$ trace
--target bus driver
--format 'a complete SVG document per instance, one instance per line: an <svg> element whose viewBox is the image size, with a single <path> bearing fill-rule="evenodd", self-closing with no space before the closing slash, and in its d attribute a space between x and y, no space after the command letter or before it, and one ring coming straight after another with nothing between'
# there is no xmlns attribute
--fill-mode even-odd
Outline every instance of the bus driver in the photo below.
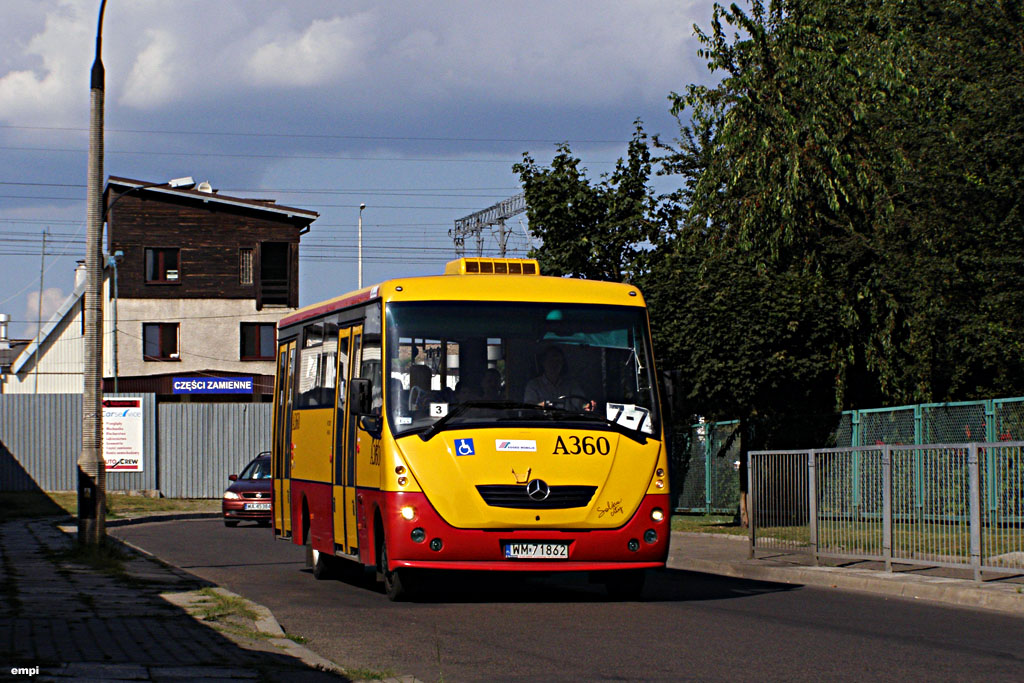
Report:
<svg viewBox="0 0 1024 683"><path fill-rule="evenodd" d="M527 383L524 393L524 403L542 405L568 397L576 399L573 403L578 405L583 399L581 386L566 372L566 365L564 355L560 348L553 346L549 346L543 352L541 359L541 373ZM592 405L588 405L586 409L592 409Z"/></svg>

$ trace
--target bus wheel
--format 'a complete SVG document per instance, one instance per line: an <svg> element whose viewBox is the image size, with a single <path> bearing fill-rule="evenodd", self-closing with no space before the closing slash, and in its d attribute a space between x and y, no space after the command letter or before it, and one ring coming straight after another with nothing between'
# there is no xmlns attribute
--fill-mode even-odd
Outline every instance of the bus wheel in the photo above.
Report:
<svg viewBox="0 0 1024 683"><path fill-rule="evenodd" d="M315 549L311 549L311 563L313 576L319 580L334 578L336 562L334 558L323 553Z"/></svg>
<svg viewBox="0 0 1024 683"><path fill-rule="evenodd" d="M646 572L641 569L631 569L608 572L604 579L609 596L618 600L638 600L641 596L645 584Z"/></svg>
<svg viewBox="0 0 1024 683"><path fill-rule="evenodd" d="M411 596L410 576L408 570L398 569L392 570L389 565L387 549L386 539L382 539L380 554L381 564L381 569L383 576L384 589L387 596L391 601L400 601L409 599Z"/></svg>

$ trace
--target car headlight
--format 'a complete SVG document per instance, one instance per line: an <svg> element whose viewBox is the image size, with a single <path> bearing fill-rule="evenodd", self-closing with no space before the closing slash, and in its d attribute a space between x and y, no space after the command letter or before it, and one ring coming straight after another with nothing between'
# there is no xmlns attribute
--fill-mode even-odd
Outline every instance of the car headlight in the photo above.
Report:
<svg viewBox="0 0 1024 683"><path fill-rule="evenodd" d="M223 496L224 499L232 499L230 500L238 499L240 498L239 494L236 493L232 491L226 491L224 495Z"/></svg>

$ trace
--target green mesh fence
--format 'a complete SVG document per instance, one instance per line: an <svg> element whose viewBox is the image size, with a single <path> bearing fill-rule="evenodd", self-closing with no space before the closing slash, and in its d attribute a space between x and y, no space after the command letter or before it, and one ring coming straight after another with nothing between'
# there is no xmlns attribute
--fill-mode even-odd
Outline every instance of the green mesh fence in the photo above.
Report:
<svg viewBox="0 0 1024 683"><path fill-rule="evenodd" d="M995 430L988 441L1005 441L1024 440L1024 398L1013 398L1011 399L998 399L993 401L993 422Z"/></svg>
<svg viewBox="0 0 1024 683"><path fill-rule="evenodd" d="M729 438L738 426L738 421L720 423L707 423L690 426L684 444L677 444L675 463L682 472L674 481L677 486L676 511L728 514L736 513L739 503L739 474L740 440L738 436L729 443Z"/></svg>
<svg viewBox="0 0 1024 683"><path fill-rule="evenodd" d="M974 402L976 403L928 404L920 406L922 434L919 443L964 443L973 441L982 442L987 441L986 402Z"/></svg>
<svg viewBox="0 0 1024 683"><path fill-rule="evenodd" d="M890 445L951 444L1024 440L1024 397L952 403L911 405L889 408L845 411L839 417L829 445L838 448ZM732 421L694 425L677 430L674 444L672 489L678 512L731 513L738 509L740 441L737 437L726 450L721 449L739 423ZM880 496L876 478L863 473L850 480L854 482L849 504L865 512L879 513ZM1002 509L1007 509L1018 489L1014 478L1023 468L1012 462L1009 466L1012 475L999 491L992 488L986 492L992 501L1002 500ZM795 447L818 447L826 444L813 443Z"/></svg>
<svg viewBox="0 0 1024 683"><path fill-rule="evenodd" d="M915 444L915 417L916 409L912 406L889 409L877 409L853 411L854 438L856 446L867 446L887 444L893 445L910 444Z"/></svg>

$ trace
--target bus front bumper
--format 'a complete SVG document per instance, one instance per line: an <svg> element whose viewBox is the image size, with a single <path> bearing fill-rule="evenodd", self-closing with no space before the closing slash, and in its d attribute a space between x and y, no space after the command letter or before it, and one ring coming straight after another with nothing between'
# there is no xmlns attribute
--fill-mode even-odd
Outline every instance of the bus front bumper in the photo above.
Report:
<svg viewBox="0 0 1024 683"><path fill-rule="evenodd" d="M647 495L629 521L619 528L582 530L578 529L460 529L447 524L437 513L422 493L399 493L387 495L387 504L395 513L387 540L390 566L394 568L552 572L618 570L664 567L667 558L670 533L670 498L667 494ZM412 520L403 519L398 512L402 507L413 507L417 513ZM537 550L560 553L558 557L523 557ZM657 508L662 514L660 520L655 520L653 513Z"/></svg>

